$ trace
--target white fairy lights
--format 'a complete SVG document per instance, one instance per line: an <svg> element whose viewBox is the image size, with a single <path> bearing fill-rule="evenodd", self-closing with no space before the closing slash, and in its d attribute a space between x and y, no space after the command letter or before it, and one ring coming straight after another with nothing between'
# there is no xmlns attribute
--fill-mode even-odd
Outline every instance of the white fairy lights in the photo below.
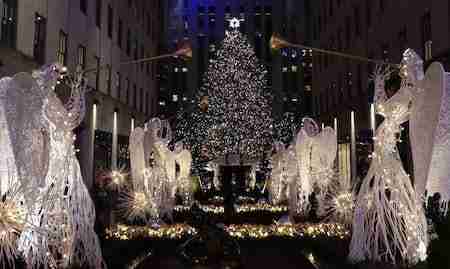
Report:
<svg viewBox="0 0 450 269"><path fill-rule="evenodd" d="M347 239L350 234L349 230L340 224L330 223L311 224L305 223L292 225L293 224L287 224L259 225L242 224L244 225L233 225L225 226L225 231L232 237L239 239L254 239L259 240L269 238L283 238L298 239L305 238L314 239L318 238L333 239ZM167 239L171 240L182 239L198 233L196 229L185 224L177 224L175 225L162 226L156 229L148 226L134 226L118 225L111 229L106 229L106 239L122 240L151 239Z"/></svg>
<svg viewBox="0 0 450 269"><path fill-rule="evenodd" d="M0 262L3 266L8 265L14 267L15 258L19 255L17 251L17 241L21 233L25 227L26 216L26 212L24 208L19 207L15 202L9 199L5 199L4 201L0 201ZM2 258L6 260L2 260Z"/></svg>
<svg viewBox="0 0 450 269"><path fill-rule="evenodd" d="M199 160L221 160L229 154L239 154L242 160L252 160L260 158L271 141L272 129L270 95L267 91L266 71L264 67L260 65L253 49L245 37L237 30L227 32L221 48L217 52L216 60L210 65L205 75L203 85L198 95L198 100L203 100L207 96L209 105L194 109L193 113L186 113L178 117L177 136L183 139L186 144L191 145L196 164L199 165Z"/></svg>

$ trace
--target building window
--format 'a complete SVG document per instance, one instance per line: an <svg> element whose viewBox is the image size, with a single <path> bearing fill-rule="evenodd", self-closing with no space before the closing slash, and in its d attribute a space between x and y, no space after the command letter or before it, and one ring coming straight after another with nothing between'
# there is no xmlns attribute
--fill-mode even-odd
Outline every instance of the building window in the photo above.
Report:
<svg viewBox="0 0 450 269"><path fill-rule="evenodd" d="M261 6L256 6L255 9L255 28L256 32L260 32L262 28L262 24L261 19L262 18L261 14L262 10L261 11Z"/></svg>
<svg viewBox="0 0 450 269"><path fill-rule="evenodd" d="M214 6L210 6L208 9L208 23L210 28L215 28L216 22L216 8Z"/></svg>
<svg viewBox="0 0 450 269"><path fill-rule="evenodd" d="M129 99L130 95L130 81L127 77L126 79L126 92L125 96L126 104L129 105L130 97Z"/></svg>
<svg viewBox="0 0 450 269"><path fill-rule="evenodd" d="M96 66L97 71L96 72L95 84L96 90L99 90L100 84L99 86L100 82L100 57L96 56L93 58L95 58Z"/></svg>
<svg viewBox="0 0 450 269"><path fill-rule="evenodd" d="M118 24L118 30L117 41L119 48L122 48L123 32L123 23L121 19L119 19Z"/></svg>
<svg viewBox="0 0 450 269"><path fill-rule="evenodd" d="M354 17L355 33L356 36L359 37L361 36L361 32L360 23L361 25L360 16L360 10L359 6L354 6L353 9L354 13Z"/></svg>
<svg viewBox="0 0 450 269"><path fill-rule="evenodd" d="M200 15L204 15L205 13L205 7L203 6L198 6L197 11L198 9L198 14Z"/></svg>
<svg viewBox="0 0 450 269"><path fill-rule="evenodd" d="M382 12L384 12L386 7L385 4L386 4L384 0L379 0L379 4L380 12L384 13Z"/></svg>
<svg viewBox="0 0 450 269"><path fill-rule="evenodd" d="M200 31L203 29L204 25L204 18L203 18L204 16L199 14L198 17L198 27Z"/></svg>
<svg viewBox="0 0 450 269"><path fill-rule="evenodd" d="M407 33L407 27L405 26L404 25L402 29L398 34L398 38L399 46L403 52L407 47L408 40Z"/></svg>
<svg viewBox="0 0 450 269"><path fill-rule="evenodd" d="M132 107L136 109L137 101L137 89L136 84L133 84L133 102Z"/></svg>
<svg viewBox="0 0 450 269"><path fill-rule="evenodd" d="M147 62L146 63L146 71L147 75L150 75L150 65L151 65L149 61ZM150 55L148 52L146 55L146 58L149 58L150 56Z"/></svg>
<svg viewBox="0 0 450 269"><path fill-rule="evenodd" d="M144 112L145 102L144 96L144 92L142 88L140 90L140 111L143 112Z"/></svg>
<svg viewBox="0 0 450 269"><path fill-rule="evenodd" d="M111 5L108 5L108 26L107 24L108 29L107 30L109 39L110 38L112 38L113 28L113 9Z"/></svg>
<svg viewBox="0 0 450 269"><path fill-rule="evenodd" d="M432 58L431 48L432 42L432 31L431 18L431 14L428 10L422 18L422 43L424 47L424 52L425 60L428 60Z"/></svg>
<svg viewBox="0 0 450 269"><path fill-rule="evenodd" d="M345 19L346 35L346 47L348 48L350 47L351 37L351 19L348 15Z"/></svg>
<svg viewBox="0 0 450 269"><path fill-rule="evenodd" d="M228 4L225 8L225 18L227 19L231 19L232 15L231 17L231 8Z"/></svg>
<svg viewBox="0 0 450 269"><path fill-rule="evenodd" d="M67 63L67 34L65 33L61 30L59 36L59 41L58 45L57 58L58 62L62 65L66 65Z"/></svg>
<svg viewBox="0 0 450 269"><path fill-rule="evenodd" d="M134 59L137 60L138 58L138 45L139 47L138 42L138 41L139 40L135 39L134 44Z"/></svg>
<svg viewBox="0 0 450 269"><path fill-rule="evenodd" d="M369 29L372 25L372 1L374 0L367 0L366 3L366 20L367 26Z"/></svg>
<svg viewBox="0 0 450 269"><path fill-rule="evenodd" d="M111 95L111 91L112 87L111 89L112 75L112 70L111 65L107 65L106 71L107 73L107 92L110 96Z"/></svg>
<svg viewBox="0 0 450 269"><path fill-rule="evenodd" d="M363 93L364 91L362 84L362 68L361 64L358 64L357 75L357 86L360 92ZM362 94L361 96L363 96Z"/></svg>
<svg viewBox="0 0 450 269"><path fill-rule="evenodd" d="M205 56L206 44L205 36L199 36L198 39L199 48L198 49L198 84L200 85L202 82L202 78L203 74L205 71Z"/></svg>
<svg viewBox="0 0 450 269"><path fill-rule="evenodd" d="M80 45L78 46L77 57L77 66L81 66L82 69L85 69L86 65L86 47L82 45Z"/></svg>
<svg viewBox="0 0 450 269"><path fill-rule="evenodd" d="M150 103L149 94L150 93L146 92L146 96L145 101L146 99L147 103L145 107L145 114L148 115L150 110Z"/></svg>
<svg viewBox="0 0 450 269"><path fill-rule="evenodd" d="M45 60L46 37L46 18L43 17L37 13L35 15L35 30L34 43L34 47L33 51L34 59L40 64L44 64Z"/></svg>
<svg viewBox="0 0 450 269"><path fill-rule="evenodd" d="M145 52L144 45L141 45L141 57L144 58L145 58ZM141 65L141 71L145 70L144 69L144 63L142 60Z"/></svg>
<svg viewBox="0 0 450 269"><path fill-rule="evenodd" d="M17 23L17 1L9 0L11 1L7 1L1 2L2 6L1 10L2 10L1 16L0 29L1 39L1 43L6 45L11 48L15 48L16 44L17 26L16 21Z"/></svg>
<svg viewBox="0 0 450 269"><path fill-rule="evenodd" d="M342 29L339 29L337 32L337 50L340 51L341 51L343 47L342 42Z"/></svg>
<svg viewBox="0 0 450 269"><path fill-rule="evenodd" d="M127 32L127 36L126 51L127 56L130 56L131 50L131 32L129 28L128 28Z"/></svg>
<svg viewBox="0 0 450 269"><path fill-rule="evenodd" d="M96 23L97 27L101 28L102 14L102 0L96 0Z"/></svg>
<svg viewBox="0 0 450 269"><path fill-rule="evenodd" d="M265 36L266 40L264 44L269 44L271 36L272 36L272 23L271 8L270 6L266 6L265 8L266 22L265 21L266 27ZM272 52L270 46L266 46L266 45L263 47L266 48L266 61L271 62L272 60Z"/></svg>
<svg viewBox="0 0 450 269"><path fill-rule="evenodd" d="M381 46L382 58L384 61L388 62L389 60L389 45L385 43L384 42Z"/></svg>
<svg viewBox="0 0 450 269"><path fill-rule="evenodd" d="M330 0L329 3L329 16L332 17L333 15L334 8L333 5L333 1L335 0Z"/></svg>
<svg viewBox="0 0 450 269"><path fill-rule="evenodd" d="M87 12L87 0L80 0L80 9L85 15Z"/></svg>
<svg viewBox="0 0 450 269"><path fill-rule="evenodd" d="M117 72L117 99L120 100L121 98L122 82L121 84L122 78L120 72Z"/></svg>
<svg viewBox="0 0 450 269"><path fill-rule="evenodd" d="M152 25L151 21L151 17L149 12L148 11L146 15L147 19L147 36L151 36L151 25Z"/></svg>

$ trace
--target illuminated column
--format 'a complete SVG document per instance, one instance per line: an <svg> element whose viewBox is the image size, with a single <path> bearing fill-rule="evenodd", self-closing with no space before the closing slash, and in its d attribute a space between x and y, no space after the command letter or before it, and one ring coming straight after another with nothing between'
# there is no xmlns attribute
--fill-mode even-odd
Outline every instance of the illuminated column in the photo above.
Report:
<svg viewBox="0 0 450 269"><path fill-rule="evenodd" d="M353 184L356 180L357 171L356 156L356 135L355 116L355 112L353 111L351 111L351 179Z"/></svg>
<svg viewBox="0 0 450 269"><path fill-rule="evenodd" d="M94 103L90 111L91 113L86 115L85 120L88 128L82 130L81 135L80 164L82 171L84 180L88 189L92 188L94 184L94 168L95 170L94 161L94 157L95 149L94 151L95 135L95 131L97 127L97 111L98 107L97 103Z"/></svg>
<svg viewBox="0 0 450 269"><path fill-rule="evenodd" d="M375 106L374 104L370 104L370 121L372 133L373 136L375 136L376 123L375 110Z"/></svg>
<svg viewBox="0 0 450 269"><path fill-rule="evenodd" d="M336 159L335 164L336 168L338 171L339 173L339 144L338 140L339 142L338 129L338 119L336 118L334 118L334 129L336 134L337 142L336 140L337 144Z"/></svg>
<svg viewBox="0 0 450 269"><path fill-rule="evenodd" d="M323 123L321 124L322 130L325 128L325 124Z"/></svg>
<svg viewBox="0 0 450 269"><path fill-rule="evenodd" d="M117 158L118 138L118 128L117 124L118 118L118 112L117 108L114 112L113 117L113 124L112 141L112 145L111 164L111 170L116 170L117 168Z"/></svg>
<svg viewBox="0 0 450 269"><path fill-rule="evenodd" d="M334 129L336 133L337 136L338 134L338 119L336 118L334 118Z"/></svg>
<svg viewBox="0 0 450 269"><path fill-rule="evenodd" d="M135 120L133 116L131 119L131 131L133 131L135 127Z"/></svg>

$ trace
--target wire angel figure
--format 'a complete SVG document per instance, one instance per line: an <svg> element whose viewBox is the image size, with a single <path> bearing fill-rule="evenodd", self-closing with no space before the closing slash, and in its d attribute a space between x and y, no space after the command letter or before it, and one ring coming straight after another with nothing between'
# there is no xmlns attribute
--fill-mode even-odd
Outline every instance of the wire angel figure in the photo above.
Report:
<svg viewBox="0 0 450 269"><path fill-rule="evenodd" d="M58 64L50 64L30 74L20 73L11 78L2 79L0 94L1 98L0 121L5 128L0 135L0 147L5 150L7 161L0 160L1 175L0 182L4 210L14 212L18 216L22 216L19 211L24 213L20 227L15 225L16 251L22 255L28 268L53 267L57 266L64 267L75 264L103 268L104 264L98 240L93 228L95 217L94 207L88 191L82 179L79 165L75 155L72 130L78 126L84 115L84 80L80 71L72 78L65 78L71 90L70 100L64 107L54 91L57 81L68 70ZM5 180L9 176L9 183L5 185ZM3 248L4 243L0 242Z"/></svg>
<svg viewBox="0 0 450 269"><path fill-rule="evenodd" d="M359 262L365 260L388 262L394 264L399 263L414 264L425 259L428 242L427 225L421 202L412 185L410 178L403 168L396 145L401 128L401 124L408 121L411 110L410 103L421 84L420 82L423 78L422 60L413 50L409 49L404 52L401 71L402 83L397 93L388 99L384 91L384 82L390 72L377 68L375 75L375 101L377 113L384 117L384 121L379 126L375 135L375 142L371 165L358 194L353 223L353 233L350 248L349 259L354 262Z"/></svg>
<svg viewBox="0 0 450 269"><path fill-rule="evenodd" d="M298 133L295 140L295 150L297 161L297 178L291 182L289 200L289 208L292 219L296 215L306 215L310 207L309 198L313 190L311 167L312 163L311 155L315 137L319 134L319 129L315 121L309 118L304 118L302 121L302 127Z"/></svg>

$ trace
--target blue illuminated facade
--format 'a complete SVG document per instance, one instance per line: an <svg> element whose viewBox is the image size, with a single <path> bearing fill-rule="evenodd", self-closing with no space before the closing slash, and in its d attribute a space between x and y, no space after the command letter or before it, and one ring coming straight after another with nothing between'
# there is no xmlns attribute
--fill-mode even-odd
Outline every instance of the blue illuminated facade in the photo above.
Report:
<svg viewBox="0 0 450 269"><path fill-rule="evenodd" d="M229 24L228 20L234 17L242 20L240 30L247 35L249 40L253 43L257 56L266 66L269 71L269 85L274 95L274 114L278 115L285 111L303 113L302 108L303 94L304 90L301 52L293 53L286 51L284 55L272 53L268 44L273 32L281 33L293 41L303 41L305 24L301 21L304 1L300 0L253 0L216 0L166 0L166 23L165 30L167 51L173 50L177 42L184 39L189 39L193 47L193 60L187 64L183 62L177 61L164 65L162 69L166 73L161 75L162 79L160 101L162 113L174 113L183 102L194 102L195 93L201 86L203 73L207 70L209 62L223 39Z"/></svg>

